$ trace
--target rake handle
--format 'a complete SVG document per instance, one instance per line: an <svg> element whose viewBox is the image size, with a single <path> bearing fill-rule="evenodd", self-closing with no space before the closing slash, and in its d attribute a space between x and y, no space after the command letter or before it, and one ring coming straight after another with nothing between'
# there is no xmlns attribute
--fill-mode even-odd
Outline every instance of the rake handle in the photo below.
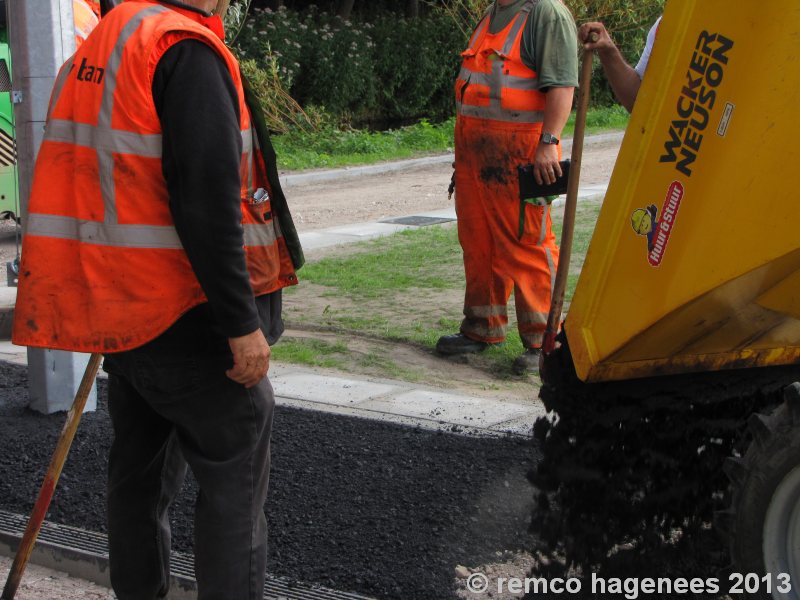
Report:
<svg viewBox="0 0 800 600"><path fill-rule="evenodd" d="M13 600L44 520L78 426L87 400L98 371L102 354L94 353L90 358L74 400L59 438L50 463L39 492L38 496L16 554L0 599L5 600Z"/></svg>

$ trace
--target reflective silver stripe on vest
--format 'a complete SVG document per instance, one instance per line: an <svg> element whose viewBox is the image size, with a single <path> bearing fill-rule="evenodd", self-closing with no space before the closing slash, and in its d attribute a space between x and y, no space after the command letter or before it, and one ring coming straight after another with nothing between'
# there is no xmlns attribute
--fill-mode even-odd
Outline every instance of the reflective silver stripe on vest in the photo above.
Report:
<svg viewBox="0 0 800 600"><path fill-rule="evenodd" d="M507 37L502 51L504 56L508 56L513 49L515 41L520 31L526 22L533 6L533 1L529 0L520 10L516 16L514 23Z"/></svg>
<svg viewBox="0 0 800 600"><path fill-rule="evenodd" d="M482 32L488 25L490 21L490 15L487 13L478 25L470 40L469 44L468 49L472 49L479 38Z"/></svg>
<svg viewBox="0 0 800 600"><path fill-rule="evenodd" d="M72 55L61 67L56 78L53 91L51 95L51 101L48 107L47 118L49 119L57 100L61 93L66 80L74 65L74 55Z"/></svg>
<svg viewBox="0 0 800 600"><path fill-rule="evenodd" d="M133 225L129 224L123 225L77 219L69 217L41 214L30 214L27 221L27 235L41 236L78 241L82 243L117 247L171 249L183 249L174 226Z"/></svg>
<svg viewBox="0 0 800 600"><path fill-rule="evenodd" d="M248 155L252 153L254 144L254 135L252 125L247 129L241 131L243 148L242 151L243 155Z"/></svg>
<svg viewBox="0 0 800 600"><path fill-rule="evenodd" d="M538 79L510 76L503 71L503 60L497 60L492 62L492 72L488 74L471 70L463 66L459 75L462 80L489 87L490 106L482 106L464 105L457 99L456 106L459 115L497 121L519 123L538 123L543 121L544 117L543 111L527 111L511 110L503 107L501 101L503 88L534 91L538 90ZM514 48L514 43L522 28L526 23L533 4L532 0L524 5L514 19L513 24L504 42L502 51L503 56L508 56Z"/></svg>
<svg viewBox="0 0 800 600"><path fill-rule="evenodd" d="M47 122L44 139L48 141L63 142L115 153L129 154L149 158L160 158L162 154L163 143L161 134L138 134L133 132L120 130L104 129L87 124L63 120L53 119ZM252 131L242 131L244 155L249 155L252 151Z"/></svg>
<svg viewBox="0 0 800 600"><path fill-rule="evenodd" d="M517 313L517 317L520 324L527 324L538 325L543 327L547 325L549 314L544 312L531 311L527 312Z"/></svg>
<svg viewBox="0 0 800 600"><path fill-rule="evenodd" d="M467 318L476 319L487 319L493 317L505 317L507 314L507 305L485 305L481 306L464 306L464 314Z"/></svg>
<svg viewBox="0 0 800 600"><path fill-rule="evenodd" d="M279 219L275 218L272 222L272 226L273 226L275 232L276 238L282 238L283 236L282 230Z"/></svg>
<svg viewBox="0 0 800 600"><path fill-rule="evenodd" d="M30 214L27 220L27 235L40 236L78 241L83 243L117 247L169 249L179 249L183 248L174 226L164 226L121 224L109 224L96 221L88 221L63 216L40 214ZM271 223L265 224L244 224L244 244L249 247L270 246L274 244L277 238L275 230Z"/></svg>
<svg viewBox="0 0 800 600"><path fill-rule="evenodd" d="M544 111L513 111L494 105L485 107L481 106L464 105L457 101L456 105L458 114L465 116L498 121L520 123L538 123L544 120Z"/></svg>
<svg viewBox="0 0 800 600"><path fill-rule="evenodd" d="M520 90L536 91L539 87L538 78L521 77L508 75L501 71L499 75L500 76L499 87ZM493 74L489 74L471 70L466 67L462 67L458 77L462 80L467 81L471 84L483 85L488 87L499 84L493 80Z"/></svg>
<svg viewBox="0 0 800 600"><path fill-rule="evenodd" d="M271 222L266 224L243 224L244 232L244 245L249 247L266 246L270 246L274 244L276 240L276 232Z"/></svg>
<svg viewBox="0 0 800 600"><path fill-rule="evenodd" d="M551 248L547 247L546 246L545 251L546 257L551 279L550 291L549 293L552 301L552 296L555 286L555 282L557 273L557 269L555 263Z"/></svg>
<svg viewBox="0 0 800 600"><path fill-rule="evenodd" d="M247 198L250 198L255 191L254 174L255 170L253 148L255 135L251 124L250 128L242 131L243 150L242 155L242 163L244 170L244 181Z"/></svg>
<svg viewBox="0 0 800 600"><path fill-rule="evenodd" d="M100 108L97 125L99 129L111 130L113 109L119 69L125 47L129 39L145 19L171 9L160 6L150 6L137 13L124 27L107 62ZM97 153L100 170L100 180L105 209L104 222L108 224L117 224L116 196L114 178L114 158L111 152L104 150L98 149Z"/></svg>
<svg viewBox="0 0 800 600"><path fill-rule="evenodd" d="M47 123L44 137L46 141L64 142L80 146L95 148L99 151L137 155L152 158L160 158L162 154L162 136L158 134L142 135L126 131L105 129L86 124L62 120L52 120Z"/></svg>
<svg viewBox="0 0 800 600"><path fill-rule="evenodd" d="M547 224L548 218L550 211L550 206L548 203L544 208L542 216L542 220L540 226L540 237L538 243L541 246L544 242L546 236L547 230Z"/></svg>

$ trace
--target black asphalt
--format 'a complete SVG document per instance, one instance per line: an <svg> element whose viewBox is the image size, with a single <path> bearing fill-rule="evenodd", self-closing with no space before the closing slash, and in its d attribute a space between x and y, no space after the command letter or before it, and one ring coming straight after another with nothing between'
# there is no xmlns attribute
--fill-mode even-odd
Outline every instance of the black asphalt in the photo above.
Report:
<svg viewBox="0 0 800 600"><path fill-rule="evenodd" d="M496 560L498 552L532 547L532 538L528 531L533 495L525 476L538 459L532 443L518 438L478 438L353 418L279 407L275 417L270 492L267 507L270 541L269 571L276 575L387 599L441 600L453 597L454 567L459 564L475 567ZM28 515L66 414L44 416L28 410L26 368L0 362L0 508ZM84 415L47 519L104 533L105 469L111 433L106 406L106 384L98 381L98 411ZM193 499L197 491L193 480L188 480L173 509L173 548L191 553Z"/></svg>

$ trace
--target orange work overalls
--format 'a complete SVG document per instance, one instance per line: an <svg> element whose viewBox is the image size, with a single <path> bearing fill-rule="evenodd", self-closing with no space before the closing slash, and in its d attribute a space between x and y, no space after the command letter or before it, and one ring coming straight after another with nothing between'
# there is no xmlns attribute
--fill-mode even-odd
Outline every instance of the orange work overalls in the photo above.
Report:
<svg viewBox="0 0 800 600"><path fill-rule="evenodd" d="M470 338L491 343L505 340L507 321L507 302L513 288L519 332L526 348L541 347L558 259L558 250L552 230L549 206L519 202L517 166L532 162L542 129L546 95L538 90L537 74L521 61L521 39L533 2L528 2L506 28L495 34L489 33L489 14L480 22L463 55L462 67L455 86L457 110L455 137L456 207L459 239L463 250L466 280L465 304L461 332Z"/></svg>

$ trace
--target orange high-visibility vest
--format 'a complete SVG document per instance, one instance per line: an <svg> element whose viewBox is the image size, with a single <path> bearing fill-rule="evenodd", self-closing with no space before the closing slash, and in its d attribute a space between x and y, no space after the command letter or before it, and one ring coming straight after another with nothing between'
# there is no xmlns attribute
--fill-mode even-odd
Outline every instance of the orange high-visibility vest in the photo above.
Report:
<svg viewBox="0 0 800 600"><path fill-rule="evenodd" d="M477 27L466 50L461 54L463 61L455 86L457 113L459 117L471 117L484 120L520 123L542 123L545 104L545 94L538 90L537 73L526 65L521 58L521 43L524 27L533 6L533 0L524 5L504 31L505 35L488 35L490 14L486 14Z"/></svg>
<svg viewBox="0 0 800 600"><path fill-rule="evenodd" d="M99 22L99 17L92 6L85 0L73 0L73 11L76 48L80 46Z"/></svg>
<svg viewBox="0 0 800 600"><path fill-rule="evenodd" d="M273 222L269 198L271 193L245 101L237 61L212 30L170 8L147 0L128 0L111 11L61 69L53 90L43 142L37 159L27 215L13 336L16 344L86 352L114 352L135 348L157 337L190 308L207 301L179 239L169 210L167 186L162 173L162 131L151 92L151 79L159 59L174 44L186 38L198 39L212 46L225 61L239 95L240 134L243 140L241 206L247 266L255 295L265 294L297 282L279 227Z"/></svg>

